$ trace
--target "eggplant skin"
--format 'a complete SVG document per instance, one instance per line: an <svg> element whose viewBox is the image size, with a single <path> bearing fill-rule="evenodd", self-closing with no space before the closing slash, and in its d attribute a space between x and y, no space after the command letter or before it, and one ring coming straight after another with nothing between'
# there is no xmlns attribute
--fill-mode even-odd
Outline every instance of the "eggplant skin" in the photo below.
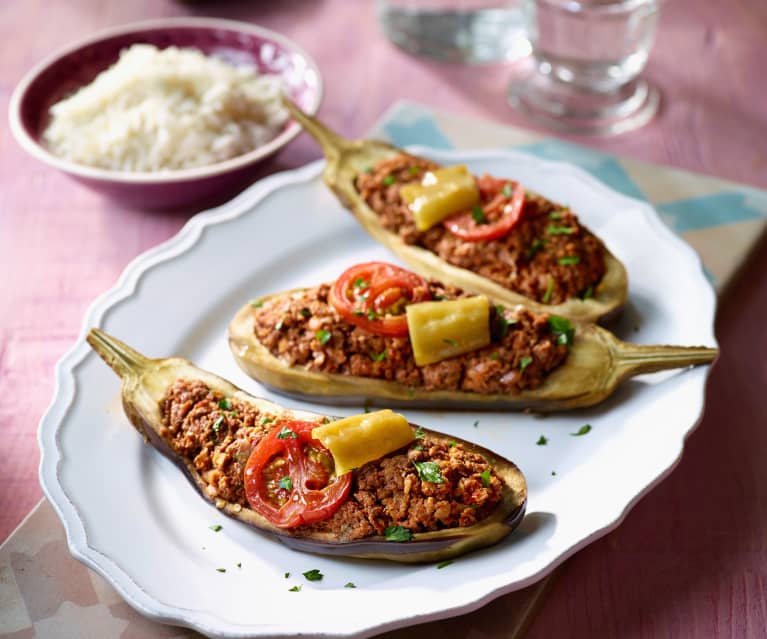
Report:
<svg viewBox="0 0 767 639"><path fill-rule="evenodd" d="M388 248L420 275L439 280L478 294L484 294L499 303L511 306L522 304L531 310L561 315L577 321L607 323L614 320L621 312L628 299L628 276L625 266L604 246L606 272L589 299L572 298L558 305L543 304L506 288L491 280L466 269L450 264L425 248L407 244L395 233L388 230L381 224L378 216L368 205L356 189L356 177L370 166L404 152L391 144L377 140L349 140L340 137L315 118L304 113L288 99L283 100L290 113L320 145L327 160L323 175L324 181L344 207L348 209L373 239Z"/></svg>
<svg viewBox="0 0 767 639"><path fill-rule="evenodd" d="M306 370L302 367L291 366L272 354L255 336L254 307L248 303L238 311L229 324L229 345L234 358L245 373L265 386L285 395L320 403L354 405L364 404L383 407L440 408L483 410L527 410L544 413L597 405L611 395L624 380L642 374L708 364L716 358L718 349L702 346L639 345L621 341L609 331L595 324L573 321L575 336L566 360L548 374L541 386L514 394L484 394L462 391L432 391L404 385L395 381ZM297 294L306 289L296 289L261 297L260 302L280 296Z"/></svg>
<svg viewBox="0 0 767 639"><path fill-rule="evenodd" d="M459 556L473 550L496 544L518 527L525 515L527 503L527 489L524 477L516 465L484 448L422 428L427 436L447 442L458 441L469 451L480 453L487 459L504 482L501 500L493 513L473 526L446 529L427 533L416 533L410 542L391 542L380 536L350 541L340 541L330 533L320 532L301 537L271 524L252 509L209 496L206 490L207 485L191 464L178 457L152 426L144 421L142 417L130 408L127 412L136 429L145 434L148 442L180 468L202 497L226 515L271 535L274 539L294 550L330 556L386 560L402 563L425 563L441 561ZM410 424L413 429L420 427Z"/></svg>
<svg viewBox="0 0 767 639"><path fill-rule="evenodd" d="M213 391L249 404L260 410L289 419L307 420L321 423L325 415L306 411L291 410L264 399L251 396L227 381L180 358L149 359L117 340L94 328L88 336L88 342L122 379L122 399L124 411L130 422L148 443L179 466L202 497L221 512L296 550L334 556L389 560L401 563L422 563L446 560L476 549L497 543L512 532L523 519L527 502L527 485L523 474L514 463L483 447L422 428L430 438L444 442L459 441L467 451L477 453L484 457L504 483L500 501L488 517L473 525L415 534L410 542L390 542L379 536L350 541L345 541L328 531L312 531L299 534L275 526L251 508L219 498L209 492L209 486L190 460L176 454L161 435L163 428L161 403L171 385L178 379L199 380Z"/></svg>

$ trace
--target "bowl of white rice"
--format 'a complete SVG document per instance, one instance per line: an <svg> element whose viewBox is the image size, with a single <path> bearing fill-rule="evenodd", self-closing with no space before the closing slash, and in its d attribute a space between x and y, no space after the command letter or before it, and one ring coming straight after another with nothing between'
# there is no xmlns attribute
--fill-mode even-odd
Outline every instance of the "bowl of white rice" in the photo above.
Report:
<svg viewBox="0 0 767 639"><path fill-rule="evenodd" d="M280 34L248 23L206 18L173 18L131 24L99 34L56 53L29 72L14 89L9 109L10 129L21 146L33 156L92 187L132 205L153 208L201 206L230 195L244 187L257 171L256 164L281 149L301 131L298 124L290 120L281 100L284 94L309 113L317 113L322 96L322 80L317 66L300 47Z"/></svg>

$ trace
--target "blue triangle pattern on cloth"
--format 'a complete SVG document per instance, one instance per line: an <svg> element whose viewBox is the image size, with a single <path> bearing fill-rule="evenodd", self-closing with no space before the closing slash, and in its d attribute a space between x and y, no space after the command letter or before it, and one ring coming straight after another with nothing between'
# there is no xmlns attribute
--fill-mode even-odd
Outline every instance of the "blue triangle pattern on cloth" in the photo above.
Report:
<svg viewBox="0 0 767 639"><path fill-rule="evenodd" d="M612 188L630 197L646 201L646 197L625 171L618 160L611 155L575 144L553 139L547 139L537 143L519 146L514 148L525 151L542 158L574 164L585 170Z"/></svg>
<svg viewBox="0 0 767 639"><path fill-rule="evenodd" d="M660 213L663 220L673 229L679 233L758 219L767 218L767 194L753 192L749 189L745 192L739 192L727 191L709 195L660 204L656 207Z"/></svg>
<svg viewBox="0 0 767 639"><path fill-rule="evenodd" d="M454 147L442 132L431 117L422 115L408 118L406 112L404 118L402 113L397 113L397 121L386 122L383 127L385 133L392 143L397 146L420 145L441 149L451 149Z"/></svg>

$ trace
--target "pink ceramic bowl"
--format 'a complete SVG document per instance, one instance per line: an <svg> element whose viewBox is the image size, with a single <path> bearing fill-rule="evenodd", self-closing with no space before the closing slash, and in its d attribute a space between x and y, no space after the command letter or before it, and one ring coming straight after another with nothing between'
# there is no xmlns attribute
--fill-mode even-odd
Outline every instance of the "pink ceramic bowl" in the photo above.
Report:
<svg viewBox="0 0 767 639"><path fill-rule="evenodd" d="M52 155L41 143L41 135L47 125L50 106L87 83L118 59L120 51L135 43L149 43L161 48L172 46L197 48L207 54L215 54L234 63L252 63L262 73L282 76L284 92L308 113L317 113L322 97L322 80L317 66L303 50L287 38L269 30L243 22L205 18L171 18L135 23L100 33L54 54L39 64L24 77L13 92L9 109L10 128L17 141L30 154L100 192L132 205L150 208L171 208L206 204L215 199L222 199L243 187L254 174L256 163L279 150L300 132L300 126L291 120L276 138L246 154L208 166L162 173L115 171L96 168L70 162Z"/></svg>

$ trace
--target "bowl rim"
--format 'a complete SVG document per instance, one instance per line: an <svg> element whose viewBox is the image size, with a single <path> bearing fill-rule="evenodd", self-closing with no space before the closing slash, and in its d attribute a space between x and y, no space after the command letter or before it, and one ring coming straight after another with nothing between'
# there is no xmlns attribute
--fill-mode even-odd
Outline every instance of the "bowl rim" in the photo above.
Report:
<svg viewBox="0 0 767 639"><path fill-rule="evenodd" d="M127 184L158 184L190 181L217 176L245 167L271 154L292 140L301 132L302 128L295 120L291 120L280 134L268 142L247 153L219 162L199 167L177 170L140 172L103 169L65 160L51 153L28 133L21 120L21 105L31 84L50 66L64 56L114 37L141 31L159 31L164 29L189 27L227 30L257 35L277 43L301 55L316 78L315 93L313 100L306 108L309 113L316 114L324 96L323 79L317 64L300 45L282 34L258 25L236 20L202 17L175 17L139 21L105 29L57 50L40 61L25 74L15 87L10 98L8 114L11 133L21 147L32 156L45 163L64 172L81 178Z"/></svg>

